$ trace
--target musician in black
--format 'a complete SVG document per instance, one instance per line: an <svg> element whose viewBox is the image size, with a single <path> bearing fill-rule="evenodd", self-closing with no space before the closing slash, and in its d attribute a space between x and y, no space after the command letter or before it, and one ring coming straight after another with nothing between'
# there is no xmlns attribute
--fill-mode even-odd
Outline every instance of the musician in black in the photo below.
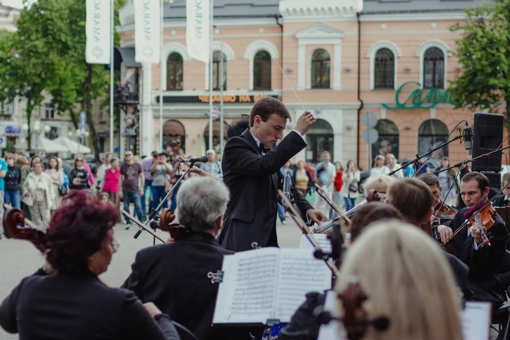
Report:
<svg viewBox="0 0 510 340"><path fill-rule="evenodd" d="M498 267L505 251L506 229L503 221L497 213L493 215L494 224L486 233L488 241L484 243L481 227L476 221L471 226L467 226L454 237L453 233L483 205L487 202L489 191L489 182L486 176L477 172L471 172L463 176L460 187L460 195L467 208L460 209L452 221L446 225L440 225L437 229L444 244L453 238L455 247L455 255L469 267L469 274L468 285L474 294L472 299L491 302L494 308L498 308L504 301L504 293L498 277Z"/></svg>
<svg viewBox="0 0 510 340"><path fill-rule="evenodd" d="M503 175L502 180L502 186L506 186L505 191L501 194L494 200L493 205L493 206L498 207L502 207L509 206L510 204L510 185L507 186L506 185L510 182L510 172L508 172Z"/></svg>
<svg viewBox="0 0 510 340"><path fill-rule="evenodd" d="M221 229L223 217L229 198L229 192L225 185L216 179L209 177L195 177L187 180L182 185L177 196L177 212L179 223L188 230L182 239L169 243L146 248L137 253L135 261L132 265L132 272L122 286L131 290L144 302L152 301L165 313L172 316L173 320L185 326L201 340L228 339L249 339L249 332L241 330L231 330L211 326L219 283L213 283L209 273L215 273L222 268L223 256L234 253L221 247L215 238Z"/></svg>
<svg viewBox="0 0 510 340"><path fill-rule="evenodd" d="M223 179L231 194L231 200L226 211L223 226L223 230L219 238L221 244L224 248L235 251L249 250L254 245L262 247L278 246L276 230L277 204L277 189L283 187L284 180L280 174L279 169L291 158L307 146L304 136L315 122L313 115L309 112L303 113L297 121L294 130L282 138L290 113L283 103L277 99L270 97L263 97L256 102L250 114L250 128L244 131L240 136L230 138L226 144L222 161ZM304 219L308 217L318 223L326 221L327 217L322 212L315 210L298 191L293 189L293 195ZM274 145L281 139L280 144Z"/></svg>

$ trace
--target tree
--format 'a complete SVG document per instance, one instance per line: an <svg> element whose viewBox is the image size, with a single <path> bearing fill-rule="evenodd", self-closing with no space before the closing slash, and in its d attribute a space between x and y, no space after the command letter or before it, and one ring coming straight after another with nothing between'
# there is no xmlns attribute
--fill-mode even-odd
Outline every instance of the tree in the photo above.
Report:
<svg viewBox="0 0 510 340"><path fill-rule="evenodd" d="M85 30L86 20L86 2L82 0L39 0L35 2L24 0L24 9L17 22L17 31L15 35L13 48L23 61L29 60L33 63L20 63L30 75L37 75L37 80L32 77L27 77L23 83L16 84L15 88L20 89L25 85L31 87L35 84L39 86L33 90L39 94L44 90L50 93L57 113L69 112L76 129L77 127L77 113L82 110L86 112L88 125L92 142L94 147L96 162L99 162L99 144L94 122L91 102L109 95L109 71L105 69L103 65L92 65L86 63L85 56L86 34ZM115 10L124 4L125 0L115 0ZM34 106L41 102L34 101ZM118 33L115 41L119 41Z"/></svg>
<svg viewBox="0 0 510 340"><path fill-rule="evenodd" d="M450 30L462 32L462 39L456 40L458 60L463 66L463 71L451 84L451 88L454 93L454 104L456 108L467 108L471 110L486 109L493 113L506 113L507 127L510 131L509 119L510 113L510 0L501 0L495 2L485 3L479 6L468 8L466 12L468 19L464 22L453 25Z"/></svg>

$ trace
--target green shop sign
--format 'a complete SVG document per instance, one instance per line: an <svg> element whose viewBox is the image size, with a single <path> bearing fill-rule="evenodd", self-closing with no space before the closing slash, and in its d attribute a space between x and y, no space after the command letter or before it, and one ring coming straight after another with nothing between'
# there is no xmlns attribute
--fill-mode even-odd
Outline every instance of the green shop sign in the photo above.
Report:
<svg viewBox="0 0 510 340"><path fill-rule="evenodd" d="M445 90L441 91L435 88L430 89L426 95L421 87L421 84L415 81L410 81L401 85L397 90L395 96L395 102L397 104L393 107L386 104L381 104L384 108L393 110L398 109L412 110L413 109L430 109L441 103L446 104L452 104L453 100L452 101L453 93L449 90ZM399 98L403 88L411 84L416 85L416 88L402 103Z"/></svg>

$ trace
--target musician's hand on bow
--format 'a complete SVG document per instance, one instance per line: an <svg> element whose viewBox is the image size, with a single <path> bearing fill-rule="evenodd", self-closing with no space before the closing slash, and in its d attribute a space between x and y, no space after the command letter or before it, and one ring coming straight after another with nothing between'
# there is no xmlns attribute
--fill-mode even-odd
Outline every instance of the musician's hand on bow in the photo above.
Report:
<svg viewBox="0 0 510 340"><path fill-rule="evenodd" d="M442 243L446 243L450 241L451 240L453 236L453 232L452 229L444 225L439 225L438 227L438 231L440 235Z"/></svg>
<svg viewBox="0 0 510 340"><path fill-rule="evenodd" d="M299 117L299 118L296 123L295 130L299 132L301 135L305 135L308 131L312 125L313 125L317 122L316 121L314 117L310 112L306 111Z"/></svg>
<svg viewBox="0 0 510 340"><path fill-rule="evenodd" d="M316 224L320 224L320 223L328 221L328 219L327 217L322 211L318 210L309 209L307 212L308 217L313 220Z"/></svg>
<svg viewBox="0 0 510 340"><path fill-rule="evenodd" d="M482 236L481 230L479 225L475 222L474 222L471 227L471 235L476 243L479 244L483 242L484 240L484 238Z"/></svg>

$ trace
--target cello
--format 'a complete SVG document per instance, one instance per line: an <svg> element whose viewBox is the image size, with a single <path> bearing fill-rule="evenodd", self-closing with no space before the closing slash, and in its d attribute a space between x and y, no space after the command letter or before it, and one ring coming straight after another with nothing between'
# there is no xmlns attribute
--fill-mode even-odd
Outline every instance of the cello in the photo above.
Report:
<svg viewBox="0 0 510 340"><path fill-rule="evenodd" d="M35 224L26 218L23 212L19 209L8 206L5 206L6 210L3 217L4 234L8 238L26 240L32 243L37 249L43 253L45 253L47 244L46 234L35 226Z"/></svg>

